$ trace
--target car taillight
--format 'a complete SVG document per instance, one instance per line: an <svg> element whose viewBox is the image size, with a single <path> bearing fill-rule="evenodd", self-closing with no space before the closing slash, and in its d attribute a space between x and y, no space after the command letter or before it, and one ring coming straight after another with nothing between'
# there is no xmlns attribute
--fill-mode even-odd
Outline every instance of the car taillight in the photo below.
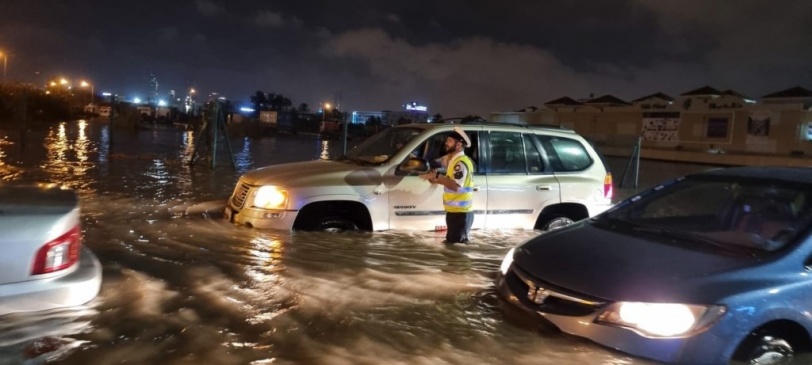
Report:
<svg viewBox="0 0 812 365"><path fill-rule="evenodd" d="M612 200L613 196L613 185L612 174L608 172L607 173L604 179L604 198Z"/></svg>
<svg viewBox="0 0 812 365"><path fill-rule="evenodd" d="M76 226L65 234L45 244L38 250L33 264L32 275L36 275L54 272L66 269L70 267L78 262L81 242L79 226Z"/></svg>

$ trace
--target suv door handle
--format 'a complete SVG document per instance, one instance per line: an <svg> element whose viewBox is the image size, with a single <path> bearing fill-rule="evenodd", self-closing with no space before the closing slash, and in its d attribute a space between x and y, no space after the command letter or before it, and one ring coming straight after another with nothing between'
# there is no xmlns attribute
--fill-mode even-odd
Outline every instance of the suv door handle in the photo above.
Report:
<svg viewBox="0 0 812 365"><path fill-rule="evenodd" d="M472 189L475 193L476 192L480 191L480 187L478 186L473 186Z"/></svg>
<svg viewBox="0 0 812 365"><path fill-rule="evenodd" d="M552 190L552 188L551 186L543 185L537 185L536 188L537 191L548 191Z"/></svg>

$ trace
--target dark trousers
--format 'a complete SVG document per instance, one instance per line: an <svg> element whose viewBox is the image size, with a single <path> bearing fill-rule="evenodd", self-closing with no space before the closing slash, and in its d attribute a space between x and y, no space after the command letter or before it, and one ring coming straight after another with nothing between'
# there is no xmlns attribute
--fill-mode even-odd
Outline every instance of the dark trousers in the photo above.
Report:
<svg viewBox="0 0 812 365"><path fill-rule="evenodd" d="M446 222L447 228L446 239L447 243L469 243L469 233L473 223L474 216L473 212L462 213L450 212L446 212Z"/></svg>

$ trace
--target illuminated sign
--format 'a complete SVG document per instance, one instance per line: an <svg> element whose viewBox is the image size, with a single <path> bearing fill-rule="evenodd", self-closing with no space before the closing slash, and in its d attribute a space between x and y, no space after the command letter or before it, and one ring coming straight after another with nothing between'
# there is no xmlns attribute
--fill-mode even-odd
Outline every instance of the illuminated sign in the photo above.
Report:
<svg viewBox="0 0 812 365"><path fill-rule="evenodd" d="M425 106L419 105L418 103L414 102L411 103L407 104L406 103L405 108L406 110L421 111L427 111L427 107Z"/></svg>

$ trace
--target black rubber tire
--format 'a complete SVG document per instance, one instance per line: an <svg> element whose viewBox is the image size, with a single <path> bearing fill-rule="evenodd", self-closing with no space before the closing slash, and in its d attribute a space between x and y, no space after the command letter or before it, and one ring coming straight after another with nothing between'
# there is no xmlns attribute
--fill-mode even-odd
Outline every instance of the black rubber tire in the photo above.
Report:
<svg viewBox="0 0 812 365"><path fill-rule="evenodd" d="M351 220L344 218L336 216L325 216L315 221L315 223L311 226L310 230L315 231L330 232L335 233L347 231L354 231L359 229L356 223Z"/></svg>
<svg viewBox="0 0 812 365"><path fill-rule="evenodd" d="M732 363L737 364L744 364L787 365L792 363L795 352L791 342L779 336L771 335L768 333L753 333L741 343L734 354Z"/></svg>

